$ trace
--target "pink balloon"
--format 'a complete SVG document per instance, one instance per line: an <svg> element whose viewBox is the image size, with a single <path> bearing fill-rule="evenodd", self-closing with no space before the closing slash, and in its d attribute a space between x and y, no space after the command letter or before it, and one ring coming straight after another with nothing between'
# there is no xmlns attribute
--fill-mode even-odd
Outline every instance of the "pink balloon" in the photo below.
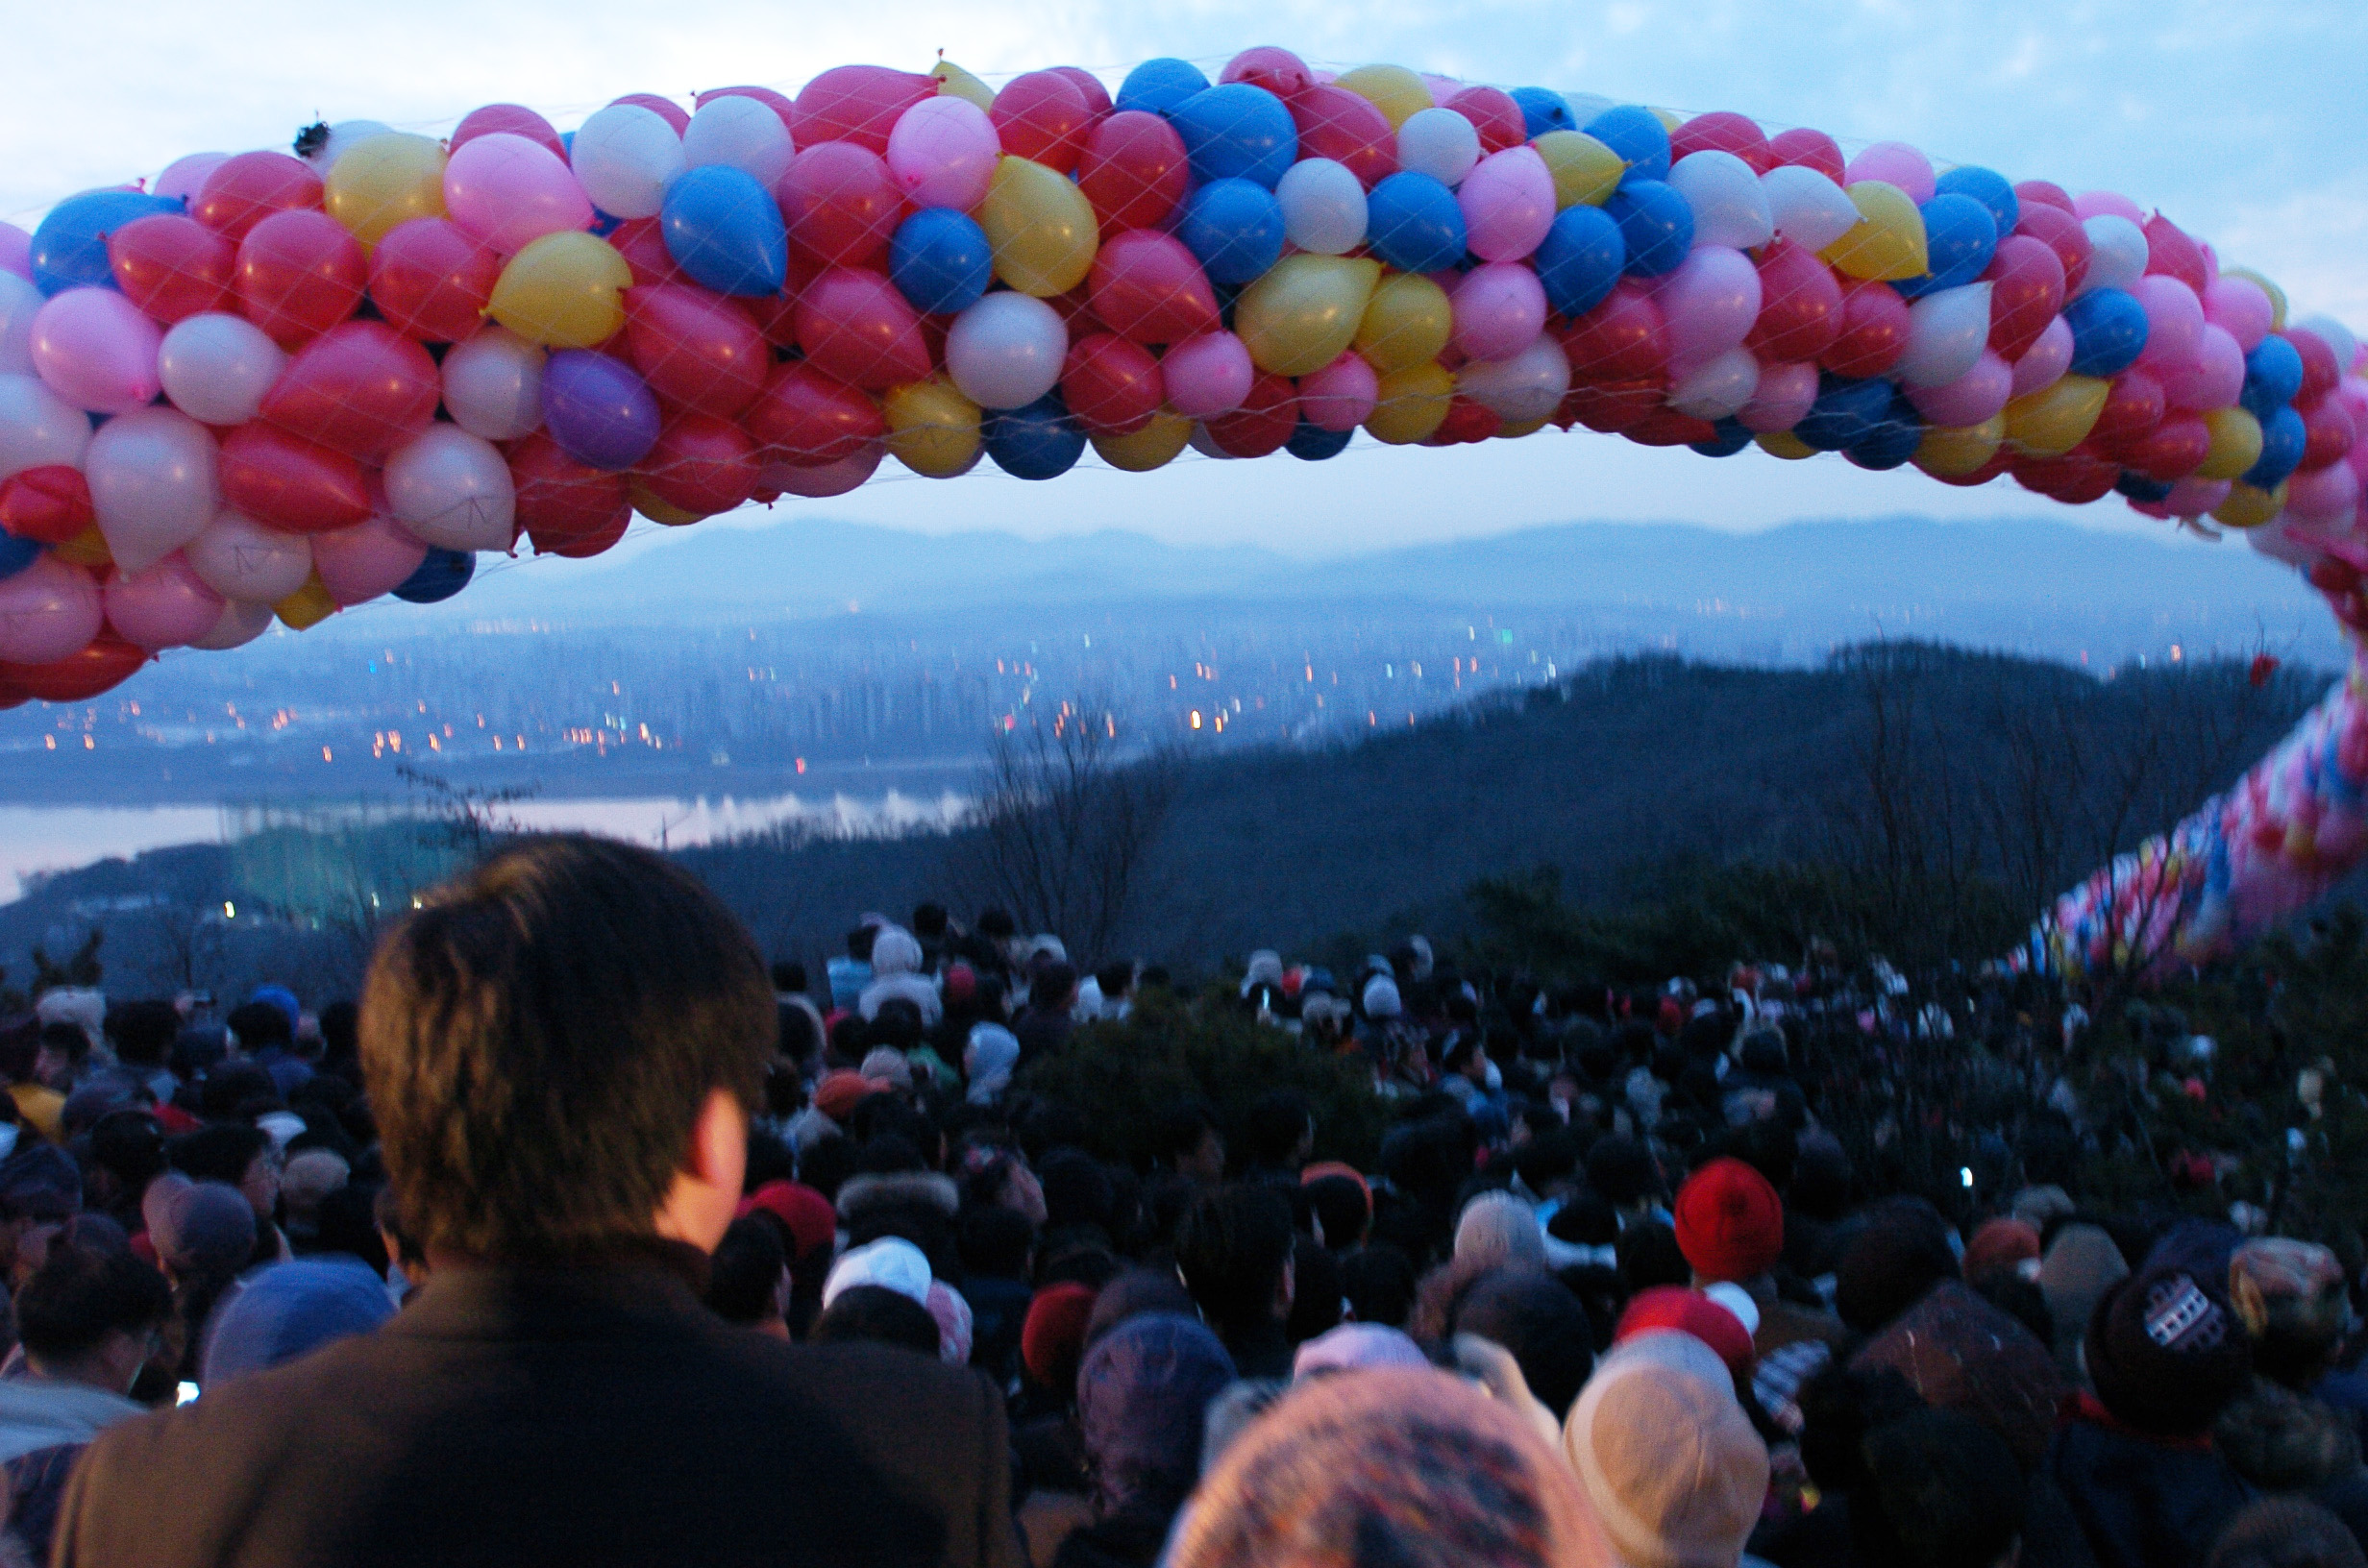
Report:
<svg viewBox="0 0 2368 1568"><path fill-rule="evenodd" d="M1535 149L1525 145L1501 150L1481 159L1457 189L1457 199L1465 219L1469 252L1487 262L1511 262L1532 255L1544 238L1556 213L1556 188L1551 171Z"/></svg>
<svg viewBox="0 0 2368 1568"><path fill-rule="evenodd" d="M0 661L15 663L46 663L68 656L87 645L102 627L103 610L100 590L88 572L44 553L22 571L0 581Z"/></svg>
<svg viewBox="0 0 2368 1568"><path fill-rule="evenodd" d="M30 254L32 234L15 225L0 221L0 271L6 271L30 281L32 276Z"/></svg>
<svg viewBox="0 0 2368 1568"><path fill-rule="evenodd" d="M917 208L938 207L967 210L978 205L986 195L1000 151L998 134L988 114L971 102L948 93L917 101L900 116L889 137L885 159L906 199Z"/></svg>
<svg viewBox="0 0 2368 1568"><path fill-rule="evenodd" d="M1432 96L1434 105L1443 106L1463 89L1465 84L1455 79L1429 73L1421 73L1421 79Z"/></svg>
<svg viewBox="0 0 2368 1568"><path fill-rule="evenodd" d="M2072 331L2068 323L2060 315L2050 322L2036 342L2012 365L2011 396L2020 397L2054 385L2068 370L2074 346Z"/></svg>
<svg viewBox="0 0 2368 1568"><path fill-rule="evenodd" d="M1929 159L1915 147L1896 140L1873 143L1849 161L1845 171L1845 184L1867 181L1881 181L1898 187L1919 206L1933 199L1936 189L1936 176Z"/></svg>
<svg viewBox="0 0 2368 1568"><path fill-rule="evenodd" d="M1656 297L1667 327L1670 344L1670 375L1675 380L1744 342L1763 305L1763 288L1758 269L1742 252L1724 246L1701 246L1692 251L1678 268L1662 280Z"/></svg>
<svg viewBox="0 0 2368 1568"><path fill-rule="evenodd" d="M1298 380L1299 411L1316 428L1335 432L1353 430L1370 417L1378 404L1378 376L1369 362L1352 352L1346 352L1330 364Z"/></svg>
<svg viewBox="0 0 2368 1568"><path fill-rule="evenodd" d="M198 578L182 552L177 551L139 573L114 577L102 591L106 621L126 640L151 651L189 644L210 633L220 621L226 600Z"/></svg>
<svg viewBox="0 0 2368 1568"><path fill-rule="evenodd" d="M2196 357L2207 320L2201 301L2189 285L2168 275L2155 274L2141 277L2131 290L2145 310L2148 323L2148 338L2138 363L2151 370L2186 363Z"/></svg>
<svg viewBox="0 0 2368 1568"><path fill-rule="evenodd" d="M392 590L419 569L429 548L390 517L379 515L348 527L311 536L313 567L333 600L342 606L361 603Z"/></svg>
<svg viewBox="0 0 2368 1568"><path fill-rule="evenodd" d="M2245 375L2244 355L2233 336L2223 328L2208 325L2203 331L2196 357L2183 364L2158 371L2170 408L2204 411L2233 405L2241 393Z"/></svg>
<svg viewBox="0 0 2368 1568"><path fill-rule="evenodd" d="M1238 408L1248 396L1256 375L1248 350L1233 332L1217 331L1192 337L1170 347L1160 361L1170 407L1190 419L1208 419Z"/></svg>
<svg viewBox="0 0 2368 1568"><path fill-rule="evenodd" d="M513 254L534 239L548 233L588 229L594 221L593 206L568 165L542 144L512 133L499 132L474 137L453 153L444 172L443 194L449 217L473 238L504 254Z"/></svg>
<svg viewBox="0 0 2368 1568"><path fill-rule="evenodd" d="M37 374L62 400L87 411L112 415L152 403L161 389L157 367L161 330L122 294L111 288L75 287L53 296L33 318L30 347Z"/></svg>
<svg viewBox="0 0 2368 1568"><path fill-rule="evenodd" d="M167 165L152 186L152 194L187 199L194 198L208 176L228 159L229 155L216 152L188 154Z"/></svg>
<svg viewBox="0 0 2368 1568"><path fill-rule="evenodd" d="M1908 397L1919 413L1934 425L1953 428L1978 425L2001 412L2013 394L2013 371L1996 352L1985 349L1973 368L1956 380L1937 387L1909 389Z"/></svg>
<svg viewBox="0 0 2368 1568"><path fill-rule="evenodd" d="M1456 284L1450 296L1453 326L1452 344L1471 360L1505 360L1521 352L1542 330L1548 307L1542 284L1533 269L1514 261L1492 261L1475 268Z"/></svg>
<svg viewBox="0 0 2368 1568"><path fill-rule="evenodd" d="M2192 476L2177 481L2162 503L2175 517L2195 518L2206 515L2226 500L2232 487L2231 481L2204 479Z"/></svg>
<svg viewBox="0 0 2368 1568"><path fill-rule="evenodd" d="M2331 528L2348 527L2363 493L2359 477L2348 463L2338 462L2317 470L2295 473L2289 480L2285 509L2289 517L2306 524Z"/></svg>
<svg viewBox="0 0 2368 1568"><path fill-rule="evenodd" d="M2208 323L2227 330L2245 353L2258 346L2272 329L2274 306L2266 292L2249 279L2224 277L2213 280L2208 286L2202 303Z"/></svg>
<svg viewBox="0 0 2368 1568"><path fill-rule="evenodd" d="M1757 434L1786 431L1807 415L1818 393L1818 368L1813 361L1763 364L1752 397L1736 415L1739 422Z"/></svg>
<svg viewBox="0 0 2368 1568"><path fill-rule="evenodd" d="M2109 215L2123 217L2143 229L2147 218L2144 211L2134 200L2115 192L2092 189L2074 197L2074 212L2084 221L2096 216Z"/></svg>
<svg viewBox="0 0 2368 1568"><path fill-rule="evenodd" d="M768 464L759 474L759 488L806 499L826 499L851 492L869 479L878 467L884 448L876 441L841 459L825 465L802 467L780 463Z"/></svg>

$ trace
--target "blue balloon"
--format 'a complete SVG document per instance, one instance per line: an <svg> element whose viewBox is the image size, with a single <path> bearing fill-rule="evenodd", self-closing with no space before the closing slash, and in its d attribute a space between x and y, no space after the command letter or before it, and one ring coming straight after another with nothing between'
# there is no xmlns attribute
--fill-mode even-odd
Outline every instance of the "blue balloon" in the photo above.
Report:
<svg viewBox="0 0 2368 1568"><path fill-rule="evenodd" d="M2165 500L2173 489L2173 482L2156 479L2133 470L2123 470L2113 486L2117 493L2132 501L2142 502L2157 502Z"/></svg>
<svg viewBox="0 0 2368 1568"><path fill-rule="evenodd" d="M1639 106L1620 106L1604 110L1587 123L1583 130L1612 149L1627 165L1627 179L1665 182L1671 168L1671 145L1668 133L1657 115Z"/></svg>
<svg viewBox="0 0 2368 1568"><path fill-rule="evenodd" d="M594 222L588 232L596 237L605 238L621 228L625 220L601 210L596 207L594 210Z"/></svg>
<svg viewBox="0 0 2368 1568"><path fill-rule="evenodd" d="M1619 225L1600 208L1576 204L1558 213L1532 260L1551 307L1566 316L1577 317L1598 306L1616 286L1625 266L1627 255Z"/></svg>
<svg viewBox="0 0 2368 1568"><path fill-rule="evenodd" d="M2273 334L2266 337L2246 355L2246 374L2240 404L2265 424L2278 408L2286 407L2300 392L2305 371L2299 352L2283 336Z"/></svg>
<svg viewBox="0 0 2368 1568"><path fill-rule="evenodd" d="M1157 58L1139 64L1125 76L1113 104L1117 110L1143 110L1163 115L1210 86L1206 76L1187 61L1172 58Z"/></svg>
<svg viewBox="0 0 2368 1568"><path fill-rule="evenodd" d="M430 547L420 566L401 584L392 590L393 596L409 602L425 604L449 600L467 586L474 575L475 553L454 551L440 547Z"/></svg>
<svg viewBox="0 0 2368 1568"><path fill-rule="evenodd" d="M75 286L115 287L107 250L107 238L113 231L145 216L185 211L183 201L119 189L82 192L57 204L37 227L30 245L33 282L45 297Z"/></svg>
<svg viewBox="0 0 2368 1568"><path fill-rule="evenodd" d="M723 294L760 298L781 292L788 275L786 232L777 201L754 177L732 165L709 164L690 168L668 186L661 210L661 231L669 253L694 282Z"/></svg>
<svg viewBox="0 0 2368 1568"><path fill-rule="evenodd" d="M982 431L986 454L1001 469L1016 478L1032 480L1053 479L1077 463L1088 443L1083 428L1070 415L1057 390L1021 408L995 412L984 421Z"/></svg>
<svg viewBox="0 0 2368 1568"><path fill-rule="evenodd" d="M1969 165L1950 169L1936 180L1936 195L1952 194L1969 196L1989 210L1998 237L2012 234L2019 220L2020 202L2010 183L2001 174L1988 168Z"/></svg>
<svg viewBox="0 0 2368 1568"><path fill-rule="evenodd" d="M1323 461L1338 455L1350 444L1355 430L1333 431L1312 425L1302 416L1283 449L1295 457L1308 461Z"/></svg>
<svg viewBox="0 0 2368 1568"><path fill-rule="evenodd" d="M12 576L28 568L42 552L41 546L35 541L0 531L0 581Z"/></svg>
<svg viewBox="0 0 2368 1568"><path fill-rule="evenodd" d="M2148 336L2148 325L2143 307L2131 294L2110 287L2094 289L2069 302L2061 312L2075 338L2069 373L2091 377L2111 377L2132 366L2143 352Z"/></svg>
<svg viewBox="0 0 2368 1568"><path fill-rule="evenodd" d="M914 309L930 314L958 312L981 298L992 282L992 249L982 228L965 213L953 208L932 208L916 212L898 227L890 247L889 277Z"/></svg>
<svg viewBox="0 0 2368 1568"><path fill-rule="evenodd" d="M1575 117L1566 99L1560 93L1544 87L1529 86L1512 89L1510 95L1523 114L1525 137L1533 139L1550 131L1578 129Z"/></svg>
<svg viewBox="0 0 2368 1568"><path fill-rule="evenodd" d="M1280 257L1284 240L1284 218L1278 203L1270 190L1247 179L1225 179L1200 185L1187 198L1176 224L1175 234L1200 262L1213 282L1238 285L1251 282L1273 266Z"/></svg>
<svg viewBox="0 0 2368 1568"><path fill-rule="evenodd" d="M2255 465L2242 476L2242 482L2263 490L2273 490L2295 472L2303 458L2307 440L2305 422L2301 414L2289 405L2281 405L2261 423L2262 442L2260 453Z"/></svg>
<svg viewBox="0 0 2368 1568"><path fill-rule="evenodd" d="M1368 241L1374 255L1401 271L1425 273L1452 267L1463 259L1468 243L1464 215L1453 192L1431 175L1403 170L1379 182L1368 197Z"/></svg>
<svg viewBox="0 0 2368 1568"><path fill-rule="evenodd" d="M1673 271L1684 261L1693 243L1694 222L1691 205L1674 188L1658 181L1631 179L1623 184L1602 209L1617 224L1626 253L1625 271L1632 276L1658 277Z"/></svg>
<svg viewBox="0 0 2368 1568"><path fill-rule="evenodd" d="M1712 439L1689 444L1690 450L1705 456L1723 457L1737 454L1752 444L1754 434L1733 418L1717 421L1714 427L1716 433Z"/></svg>
<svg viewBox="0 0 2368 1568"><path fill-rule="evenodd" d="M1809 413L1793 426L1791 433L1805 445L1816 451L1844 451L1865 440L1889 419L1894 389L1890 383L1878 378L1854 380L1829 376L1822 378L1820 391Z"/></svg>
<svg viewBox="0 0 2368 1568"><path fill-rule="evenodd" d="M1920 208L1927 233L1928 274L1894 284L1899 293L1912 299L1938 290L1964 285L1978 280L1995 254L1999 233L1990 210L1970 195L1952 193L1936 195Z"/></svg>
<svg viewBox="0 0 2368 1568"><path fill-rule="evenodd" d="M1297 132L1289 110L1274 94L1244 81L1204 88L1172 109L1167 115L1186 144L1193 181L1197 184L1229 178L1248 179L1271 190L1297 158Z"/></svg>

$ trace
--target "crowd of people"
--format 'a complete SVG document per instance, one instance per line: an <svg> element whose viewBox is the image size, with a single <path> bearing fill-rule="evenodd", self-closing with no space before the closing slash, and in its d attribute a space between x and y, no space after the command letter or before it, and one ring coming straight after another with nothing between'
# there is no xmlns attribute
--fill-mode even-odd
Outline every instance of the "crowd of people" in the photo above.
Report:
<svg viewBox="0 0 2368 1568"><path fill-rule="evenodd" d="M1846 971L1829 951L1630 994L1458 966L1417 937L1342 974L1258 952L1234 982L1191 992L1131 962L1087 969L999 910L865 919L819 974L764 960L720 902L660 856L567 836L509 845L387 932L360 998L318 1007L268 986L215 1023L183 1004L55 990L0 1032L0 1262L10 1350L0 1371L1 1563L1036 1563L1040 1568L1523 1565L1826 1568L2368 1568L2358 1260L2276 1230L2265 1211L2109 1205L2081 1187L2083 1158L2127 1138L2128 1087L2070 1067L2082 1017L1991 990L1927 999L1885 968ZM1033 1064L1105 1041L1139 1006L1227 1012L1345 1063L1386 1109L1379 1143L1338 1160L1315 1100L1276 1088L1231 1113L1181 1098L1106 1159L1105 1108L1043 1092ZM1941 1188L1905 1154L1944 1127L1967 1161Z"/></svg>

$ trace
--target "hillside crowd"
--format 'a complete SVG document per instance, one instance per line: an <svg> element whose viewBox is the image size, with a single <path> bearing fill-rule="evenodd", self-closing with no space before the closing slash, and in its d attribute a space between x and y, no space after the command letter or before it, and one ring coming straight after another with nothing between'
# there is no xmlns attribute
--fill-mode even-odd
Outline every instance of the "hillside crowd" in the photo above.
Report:
<svg viewBox="0 0 2368 1568"><path fill-rule="evenodd" d="M312 1011L269 986L214 1023L184 1002L56 990L0 1031L0 1279L8 1293L0 1395L1 1564L767 1563L1218 1568L2368 1568L2361 1259L2278 1230L2260 1206L2126 1207L2081 1188L2086 1156L2146 1146L2134 1108L2208 1089L2209 1042L2167 1039L2154 1080L2075 1070L2081 1011L1999 983L1927 996L1885 967L1846 970L1830 952L1630 994L1458 966L1416 938L1340 974L1257 952L1235 982L1189 994L1132 963L1087 970L999 911L865 919L821 973L765 961L732 915L678 867L609 842L552 837L506 847L382 937L361 996ZM1371 1081L1384 1131L1357 1164L1325 1158L1320 1099L1279 1087L1166 1104L1108 1160L1110 1107L1045 1091L1036 1070L1161 1008L1210 1009ZM2300 1126L2360 1096L2320 1073L2291 1110ZM1928 1153L1966 1151L1936 1186Z"/></svg>

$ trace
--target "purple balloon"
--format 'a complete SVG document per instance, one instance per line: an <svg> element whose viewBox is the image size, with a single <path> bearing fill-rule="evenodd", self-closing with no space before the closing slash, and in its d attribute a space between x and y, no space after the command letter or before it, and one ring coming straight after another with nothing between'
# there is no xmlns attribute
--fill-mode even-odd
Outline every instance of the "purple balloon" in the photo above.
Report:
<svg viewBox="0 0 2368 1568"><path fill-rule="evenodd" d="M615 471L631 468L652 451L661 431L658 403L639 374L618 358L588 350L563 350L551 354L543 373L540 394L545 425L557 446L580 462L598 469Z"/></svg>

